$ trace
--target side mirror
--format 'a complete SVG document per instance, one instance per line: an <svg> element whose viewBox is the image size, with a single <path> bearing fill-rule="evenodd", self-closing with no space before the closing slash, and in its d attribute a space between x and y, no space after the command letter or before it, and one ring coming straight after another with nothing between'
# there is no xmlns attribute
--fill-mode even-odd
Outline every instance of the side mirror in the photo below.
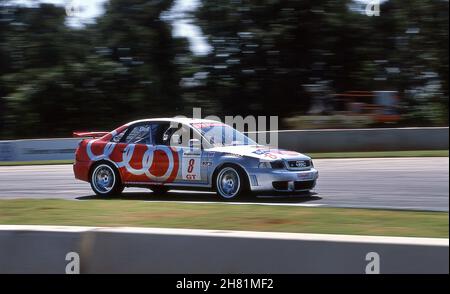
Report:
<svg viewBox="0 0 450 294"><path fill-rule="evenodd" d="M201 141L198 139L190 139L189 142L189 148L192 149L201 149Z"/></svg>

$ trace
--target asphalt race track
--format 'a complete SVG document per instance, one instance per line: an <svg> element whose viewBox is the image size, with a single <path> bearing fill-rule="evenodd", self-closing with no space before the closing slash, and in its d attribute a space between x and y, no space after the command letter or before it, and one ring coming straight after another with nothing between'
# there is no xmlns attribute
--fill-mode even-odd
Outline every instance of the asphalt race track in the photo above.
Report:
<svg viewBox="0 0 450 294"><path fill-rule="evenodd" d="M315 160L315 165L320 173L319 183L314 192L311 196L261 196L247 202L230 202L235 205L244 205L248 203L266 205L322 206L370 208L401 209L444 211L449 211L449 162L446 158L395 158L361 159L329 159ZM81 182L74 179L71 165L50 165L48 166L30 166L0 167L0 199L21 198L56 198L80 200L100 199L92 193L88 183ZM219 201L215 194L206 192L172 191L165 195L156 195L145 189L126 189L122 198L146 201L175 201L192 202L202 205Z"/></svg>

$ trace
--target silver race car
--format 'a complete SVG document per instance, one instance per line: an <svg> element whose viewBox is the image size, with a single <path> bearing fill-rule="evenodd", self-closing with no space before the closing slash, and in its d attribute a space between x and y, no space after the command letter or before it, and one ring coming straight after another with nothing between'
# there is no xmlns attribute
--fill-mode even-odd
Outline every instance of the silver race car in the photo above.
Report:
<svg viewBox="0 0 450 294"><path fill-rule="evenodd" d="M150 119L135 121L122 126L111 132L95 132L73 133L77 137L87 137L79 143L74 164L74 173L76 178L90 183L95 194L107 196L121 193L125 187L147 187L157 193L163 193L171 189L187 188L193 190L202 189L215 190L221 198L229 200L247 196L254 192L258 193L269 192L288 192L309 191L315 187L319 175L310 157L296 152L270 148L256 143L244 134L225 124L211 120L176 118Z"/></svg>

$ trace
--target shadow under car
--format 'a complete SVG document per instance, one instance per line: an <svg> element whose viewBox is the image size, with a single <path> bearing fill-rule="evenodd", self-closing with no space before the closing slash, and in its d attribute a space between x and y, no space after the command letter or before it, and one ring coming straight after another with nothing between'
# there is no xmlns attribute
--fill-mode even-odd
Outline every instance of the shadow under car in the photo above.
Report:
<svg viewBox="0 0 450 294"><path fill-rule="evenodd" d="M80 196L75 199L80 200L130 200L153 201L196 202L224 202L247 203L304 203L323 199L314 192L294 193L268 193L259 195L250 195L244 198L234 200L224 200L220 198L213 192L181 191L172 190L162 195L150 191L148 192L125 192L119 195L106 197L95 195Z"/></svg>

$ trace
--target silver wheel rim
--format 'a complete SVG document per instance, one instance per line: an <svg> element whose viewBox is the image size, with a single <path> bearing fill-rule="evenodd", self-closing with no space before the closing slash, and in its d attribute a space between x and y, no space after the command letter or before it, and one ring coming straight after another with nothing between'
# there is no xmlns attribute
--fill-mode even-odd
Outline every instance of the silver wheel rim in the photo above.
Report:
<svg viewBox="0 0 450 294"><path fill-rule="evenodd" d="M238 174L235 169L231 168L223 168L225 169L221 170L217 178L217 185L216 185L220 195L223 197L228 199L236 196L240 188L240 179Z"/></svg>
<svg viewBox="0 0 450 294"><path fill-rule="evenodd" d="M104 164L97 166L92 175L92 183L98 193L104 194L110 192L113 188L115 184L115 175L113 169L109 166Z"/></svg>

